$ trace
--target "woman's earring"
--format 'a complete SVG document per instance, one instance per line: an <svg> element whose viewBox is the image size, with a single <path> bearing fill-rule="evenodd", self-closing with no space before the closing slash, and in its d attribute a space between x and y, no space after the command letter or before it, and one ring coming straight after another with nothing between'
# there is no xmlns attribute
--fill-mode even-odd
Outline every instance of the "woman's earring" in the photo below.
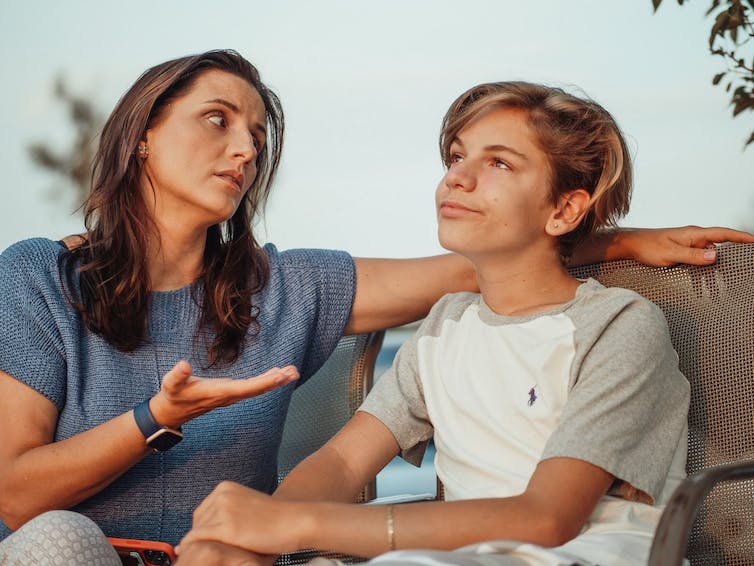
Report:
<svg viewBox="0 0 754 566"><path fill-rule="evenodd" d="M559 226L559 224L555 223L553 226L554 229L557 229Z"/></svg>
<svg viewBox="0 0 754 566"><path fill-rule="evenodd" d="M138 156L143 160L144 160L148 157L149 153L149 151L146 142L142 141L138 143Z"/></svg>

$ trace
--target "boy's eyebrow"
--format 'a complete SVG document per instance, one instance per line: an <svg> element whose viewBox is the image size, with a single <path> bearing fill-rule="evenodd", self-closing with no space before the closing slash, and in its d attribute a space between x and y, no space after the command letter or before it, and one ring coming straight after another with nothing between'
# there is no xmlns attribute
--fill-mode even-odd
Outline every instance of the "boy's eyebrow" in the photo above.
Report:
<svg viewBox="0 0 754 566"><path fill-rule="evenodd" d="M222 105L226 107L235 113L239 114L241 112L239 107L235 104L225 99L221 98L217 98L205 101L204 104L210 104L214 103ZM256 122L253 127L264 135L266 135L266 128L264 124L260 122Z"/></svg>
<svg viewBox="0 0 754 566"><path fill-rule="evenodd" d="M524 154L508 146L501 144L494 144L483 147L485 151L499 151L508 152L513 154L521 158L521 159L528 160L528 157ZM458 145L462 148L464 148L464 145L461 139L456 137L452 140L451 145Z"/></svg>
<svg viewBox="0 0 754 566"><path fill-rule="evenodd" d="M500 151L509 152L525 160L528 160L528 157L524 154L508 146L500 144L496 144L494 145L490 145L483 148L487 151Z"/></svg>

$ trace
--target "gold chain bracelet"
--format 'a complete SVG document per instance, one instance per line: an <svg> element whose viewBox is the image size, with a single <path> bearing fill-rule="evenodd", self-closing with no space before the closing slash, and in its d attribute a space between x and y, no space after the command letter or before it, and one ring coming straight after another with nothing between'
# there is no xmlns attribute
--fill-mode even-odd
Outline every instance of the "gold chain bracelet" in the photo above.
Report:
<svg viewBox="0 0 754 566"><path fill-rule="evenodd" d="M390 551L395 550L395 535L394 524L393 509L393 505L387 505L387 518L386 522L387 530L388 546Z"/></svg>

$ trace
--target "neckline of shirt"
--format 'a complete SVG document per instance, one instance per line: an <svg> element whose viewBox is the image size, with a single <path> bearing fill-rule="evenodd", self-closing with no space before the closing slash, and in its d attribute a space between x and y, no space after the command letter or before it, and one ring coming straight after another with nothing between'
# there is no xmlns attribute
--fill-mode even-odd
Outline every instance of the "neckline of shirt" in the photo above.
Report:
<svg viewBox="0 0 754 566"><path fill-rule="evenodd" d="M496 325L519 324L542 318L556 316L563 313L580 300L586 295L592 292L601 286L596 280L592 278L578 280L583 282L577 288L574 297L566 302L546 310L534 313L522 315L506 315L495 312L487 304L481 294L478 296L477 305L480 319L487 324Z"/></svg>

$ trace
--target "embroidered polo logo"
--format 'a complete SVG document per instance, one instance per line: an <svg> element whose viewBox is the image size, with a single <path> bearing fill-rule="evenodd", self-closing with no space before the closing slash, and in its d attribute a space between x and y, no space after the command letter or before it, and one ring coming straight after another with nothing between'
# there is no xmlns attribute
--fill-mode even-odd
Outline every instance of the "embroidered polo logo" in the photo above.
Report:
<svg viewBox="0 0 754 566"><path fill-rule="evenodd" d="M529 407L533 406L537 398L536 394L535 389L533 386L529 391L528 393L529 397L527 404Z"/></svg>

